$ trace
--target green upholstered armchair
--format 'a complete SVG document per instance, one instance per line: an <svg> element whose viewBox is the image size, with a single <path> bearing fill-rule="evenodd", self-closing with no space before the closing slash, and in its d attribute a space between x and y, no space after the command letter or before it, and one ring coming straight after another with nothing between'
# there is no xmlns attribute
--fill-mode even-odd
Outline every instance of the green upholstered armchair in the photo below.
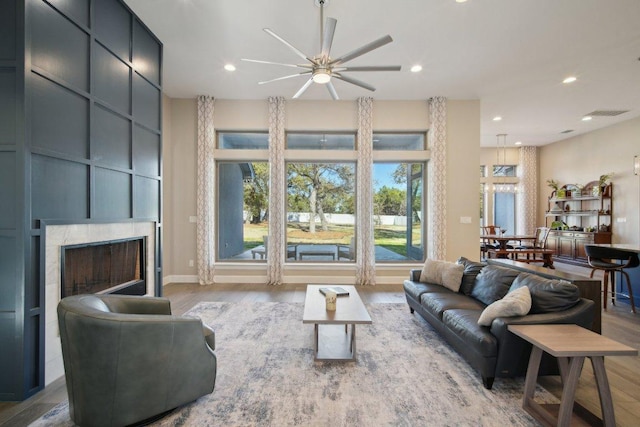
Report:
<svg viewBox="0 0 640 427"><path fill-rule="evenodd" d="M58 305L58 317L71 420L81 426L119 426L132 424L168 411L213 391L216 376L215 335L200 319L171 315L170 302L163 298L105 295L78 295L65 298Z"/></svg>

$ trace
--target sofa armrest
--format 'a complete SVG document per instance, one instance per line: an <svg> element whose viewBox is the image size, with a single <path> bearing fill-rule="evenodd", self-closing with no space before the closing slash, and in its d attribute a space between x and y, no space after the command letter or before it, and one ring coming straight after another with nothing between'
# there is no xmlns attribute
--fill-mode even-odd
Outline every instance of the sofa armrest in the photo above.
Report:
<svg viewBox="0 0 640 427"><path fill-rule="evenodd" d="M503 317L495 319L491 326L491 333L500 340L508 331L508 325L523 324L577 324L590 330L593 323L595 306L593 301L585 299L581 299L579 303L569 309L557 312L537 314L532 314L524 316L510 317Z"/></svg>
<svg viewBox="0 0 640 427"><path fill-rule="evenodd" d="M411 269L410 272L409 278L410 280L415 282L419 282L420 277L422 270L420 269Z"/></svg>
<svg viewBox="0 0 640 427"><path fill-rule="evenodd" d="M557 312L495 319L490 328L492 334L498 339L498 354L496 364L496 376L516 376L525 374L531 348L531 344L509 331L507 325L516 324L577 324L588 329L592 328L595 311L595 305L593 301L582 298L579 303L569 309ZM540 375L554 374L558 366L554 363L545 368L541 368Z"/></svg>
<svg viewBox="0 0 640 427"><path fill-rule="evenodd" d="M127 314L147 314L170 315L171 313L170 301L165 298L152 297L142 298L138 296L106 295L99 296L112 312Z"/></svg>

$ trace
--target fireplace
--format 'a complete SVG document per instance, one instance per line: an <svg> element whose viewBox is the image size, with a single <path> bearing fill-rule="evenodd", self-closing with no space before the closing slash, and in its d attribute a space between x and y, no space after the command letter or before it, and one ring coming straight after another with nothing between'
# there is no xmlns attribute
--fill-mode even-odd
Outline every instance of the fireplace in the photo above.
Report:
<svg viewBox="0 0 640 427"><path fill-rule="evenodd" d="M145 237L106 241L74 245L61 246L61 297L80 294L103 293L108 293L132 295L144 295L146 291L145 273L146 269L146 258L145 254L146 242Z"/></svg>
<svg viewBox="0 0 640 427"><path fill-rule="evenodd" d="M64 371L59 337L57 315L57 305L61 298L64 291L62 283L62 252L68 248L86 246L108 242L122 242L142 239L142 248L136 260L140 259L139 271L141 280L144 280L139 294L148 295L155 295L155 274L159 265L156 255L157 226L155 222L128 222L106 223L65 224L48 223L42 220L44 251L45 310L45 386L64 375ZM116 285L116 289L107 290L106 292L123 291L120 286ZM122 287L127 289L131 283Z"/></svg>

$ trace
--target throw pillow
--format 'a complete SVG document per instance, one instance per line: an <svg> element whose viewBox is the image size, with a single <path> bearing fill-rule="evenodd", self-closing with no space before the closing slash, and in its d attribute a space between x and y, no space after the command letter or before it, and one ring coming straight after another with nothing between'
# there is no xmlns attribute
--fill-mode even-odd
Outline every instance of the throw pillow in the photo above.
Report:
<svg viewBox="0 0 640 427"><path fill-rule="evenodd" d="M495 318L502 317L524 316L529 313L532 305L532 299L528 288L525 286L510 292L503 298L494 302L485 308L481 314L477 323L482 326L490 326Z"/></svg>
<svg viewBox="0 0 640 427"><path fill-rule="evenodd" d="M534 314L561 311L571 308L580 301L580 295L578 287L567 281L555 279L549 279L532 274L526 273L521 273L514 281L510 289L511 291L521 287L528 287L530 291L532 299L531 313Z"/></svg>
<svg viewBox="0 0 640 427"><path fill-rule="evenodd" d="M437 284L445 287L457 293L460 287L464 268L464 266L454 263L443 261L431 260L427 259L423 267L420 277L420 282Z"/></svg>
<svg viewBox="0 0 640 427"><path fill-rule="evenodd" d="M457 261L457 263L463 265L464 269L463 276L460 288L460 292L467 296L471 295L474 285L475 287L476 277L480 272L487 264L479 262L475 262L468 259L464 257L460 257Z"/></svg>
<svg viewBox="0 0 640 427"><path fill-rule="evenodd" d="M472 290L471 296L487 305L489 305L495 301L501 299L506 295L519 272L513 269L492 265L488 265L481 270L476 279L475 284Z"/></svg>

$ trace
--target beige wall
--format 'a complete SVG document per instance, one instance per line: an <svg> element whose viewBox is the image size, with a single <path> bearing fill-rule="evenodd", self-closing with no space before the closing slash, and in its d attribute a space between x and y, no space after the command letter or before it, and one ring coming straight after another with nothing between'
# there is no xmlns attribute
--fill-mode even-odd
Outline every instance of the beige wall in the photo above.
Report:
<svg viewBox="0 0 640 427"><path fill-rule="evenodd" d="M170 135L165 135L164 168L164 229L165 283L176 281L195 281L196 268L188 266L189 259L196 259L195 224L188 222L189 216L195 216L196 158L196 99L168 99L166 111L170 112L165 130L170 129ZM479 127L480 113L478 101L449 101L448 106L448 157L456 161L449 161L447 184L450 188L447 198L447 212L454 219L447 223L447 259L453 260L462 255L478 259L478 244L477 191L479 183L477 160L479 155ZM357 130L357 103L353 101L297 101L287 101L285 127L289 130ZM374 101L373 131L426 131L429 126L429 109L426 101ZM266 100L243 101L239 100L216 100L213 119L218 130L268 130L268 105ZM237 273L256 280L266 275L265 264L251 266L246 264L236 265L220 265L218 277L223 281L228 281ZM377 274L380 282L401 283L411 265L382 267ZM291 280L314 280L310 273L296 264L286 268L284 273ZM339 281L341 276L346 284L353 280L354 270L352 265L332 265L332 272ZM471 224L459 224L462 216L471 218ZM463 159L458 159L460 153L464 153Z"/></svg>
<svg viewBox="0 0 640 427"><path fill-rule="evenodd" d="M544 213L547 209L547 200L551 190L546 184L546 179L556 179L561 185L578 183L582 184L599 179L600 175L613 172L613 234L612 238L614 243L624 243L640 245L640 228L639 209L640 177L633 174L633 157L640 154L640 117L542 147L539 153L539 196L538 222L544 222Z"/></svg>
<svg viewBox="0 0 640 427"><path fill-rule="evenodd" d="M479 229L478 207L479 171L478 159L480 154L480 101L456 101L448 100L447 105L447 228L446 260L455 261L459 256L464 256L470 259L477 260L479 256L479 245L478 241ZM470 223L463 223L464 218L470 218Z"/></svg>
<svg viewBox="0 0 640 427"><path fill-rule="evenodd" d="M188 220L196 215L196 169L197 147L196 141L197 121L196 99L171 99L165 98L163 131L164 135L163 148L163 276L172 276L174 281L191 280L190 277L197 274L196 266L196 224ZM188 266L191 259L194 263L194 267Z"/></svg>

